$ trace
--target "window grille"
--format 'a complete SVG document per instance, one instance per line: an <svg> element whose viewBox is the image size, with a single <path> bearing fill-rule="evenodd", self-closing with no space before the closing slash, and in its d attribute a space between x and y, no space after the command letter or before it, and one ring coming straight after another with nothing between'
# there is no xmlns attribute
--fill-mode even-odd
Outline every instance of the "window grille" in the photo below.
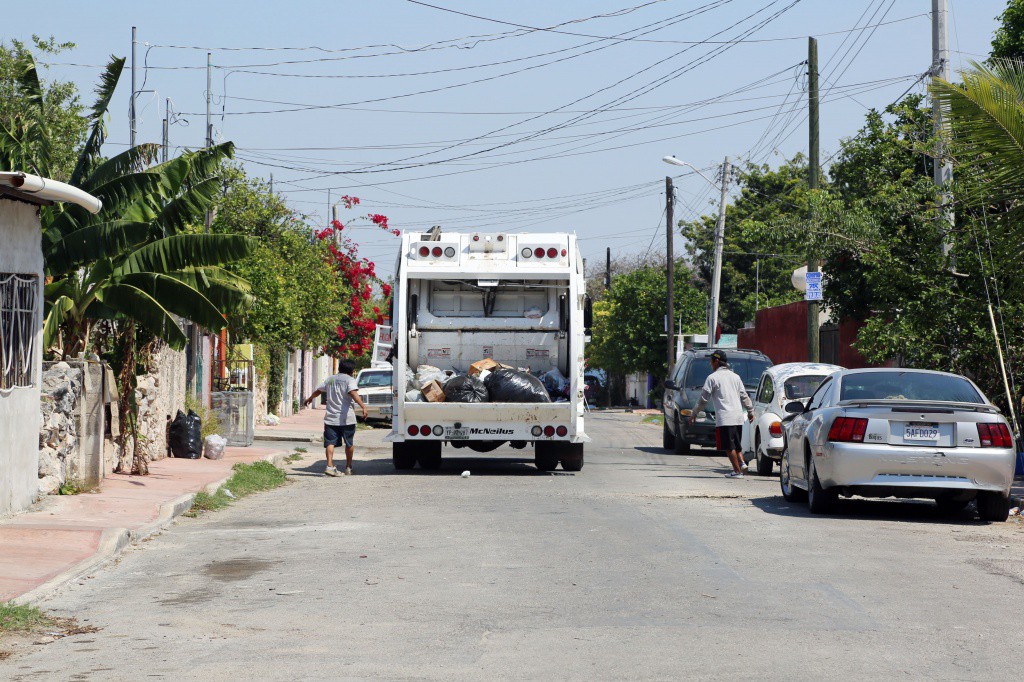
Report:
<svg viewBox="0 0 1024 682"><path fill-rule="evenodd" d="M37 331L38 278L32 275L0 274L0 390L33 386L34 380L35 342Z"/></svg>

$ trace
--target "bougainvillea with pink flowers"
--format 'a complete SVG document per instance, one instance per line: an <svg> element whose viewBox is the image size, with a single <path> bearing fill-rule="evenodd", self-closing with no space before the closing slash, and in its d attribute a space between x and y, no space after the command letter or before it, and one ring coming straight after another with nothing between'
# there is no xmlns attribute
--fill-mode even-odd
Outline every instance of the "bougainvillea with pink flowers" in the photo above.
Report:
<svg viewBox="0 0 1024 682"><path fill-rule="evenodd" d="M334 354L357 358L372 351L376 325L381 324L384 318L380 306L370 304L374 286L379 284L386 308L391 294L391 286L377 278L374 262L358 256L358 245L343 232L346 226L339 221L333 221L331 226L317 233L317 238L328 243L330 261L336 272L350 286L349 315L337 325L337 339L334 347L326 349ZM371 214L364 217L392 236L400 236L402 231L390 227L386 215ZM343 196L343 200L347 208L352 208L361 202L357 197Z"/></svg>

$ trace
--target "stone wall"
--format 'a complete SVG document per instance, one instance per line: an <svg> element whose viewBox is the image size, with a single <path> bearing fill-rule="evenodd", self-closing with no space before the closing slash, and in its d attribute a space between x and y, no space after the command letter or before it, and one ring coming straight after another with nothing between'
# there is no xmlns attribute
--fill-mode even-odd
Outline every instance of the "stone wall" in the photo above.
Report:
<svg viewBox="0 0 1024 682"><path fill-rule="evenodd" d="M273 412L273 408L268 410L268 386L267 379L261 376L257 376L254 394L254 414L255 424L264 424L268 412Z"/></svg>
<svg viewBox="0 0 1024 682"><path fill-rule="evenodd" d="M77 479L74 464L77 460L79 428L76 409L83 386L83 370L81 366L73 367L68 362L57 362L43 370L39 438L38 490L42 494L52 494L67 481Z"/></svg>
<svg viewBox="0 0 1024 682"><path fill-rule="evenodd" d="M150 366L155 369L149 374L137 376L136 400L139 412L139 425L140 445L151 461L167 457L167 446L166 431L168 418L173 419L179 409L184 410L184 401L186 393L186 356L184 352L176 351L167 346L163 346L152 354Z"/></svg>

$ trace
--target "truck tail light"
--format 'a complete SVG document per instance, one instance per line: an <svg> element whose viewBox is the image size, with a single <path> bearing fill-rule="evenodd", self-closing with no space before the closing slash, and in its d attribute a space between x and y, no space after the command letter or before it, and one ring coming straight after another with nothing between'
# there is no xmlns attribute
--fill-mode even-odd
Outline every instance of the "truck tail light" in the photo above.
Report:
<svg viewBox="0 0 1024 682"><path fill-rule="evenodd" d="M429 248L425 246L421 246L419 249L419 254L421 257L425 257L429 256L430 252Z"/></svg>
<svg viewBox="0 0 1024 682"><path fill-rule="evenodd" d="M558 257L558 250L552 247L547 250L547 256L550 258L554 258Z"/></svg>
<svg viewBox="0 0 1024 682"><path fill-rule="evenodd" d="M769 434L774 437L782 437L782 429L781 422L777 421L773 421L769 426Z"/></svg>
<svg viewBox="0 0 1024 682"><path fill-rule="evenodd" d="M435 425L433 428L433 435L437 436L441 436L444 432L444 428L443 427L439 425Z"/></svg>
<svg viewBox="0 0 1024 682"><path fill-rule="evenodd" d="M420 435L422 436L426 436L430 435L431 431L431 430L430 426L426 425L422 425L421 427L420 425Z"/></svg>
<svg viewBox="0 0 1024 682"><path fill-rule="evenodd" d="M550 437L554 436L555 432L555 428L553 426L549 425L544 427L544 434L546 437Z"/></svg>
<svg viewBox="0 0 1024 682"><path fill-rule="evenodd" d="M534 255L538 258L543 258L545 254L545 250L543 248L539 247L534 250Z"/></svg>
<svg viewBox="0 0 1024 682"><path fill-rule="evenodd" d="M863 442L868 422L866 418L837 417L830 428L828 439L835 442Z"/></svg>
<svg viewBox="0 0 1024 682"><path fill-rule="evenodd" d="M977 427L979 435L980 445L982 447L1008 448L1013 447L1012 438L1007 426L1002 423L978 423Z"/></svg>
<svg viewBox="0 0 1024 682"><path fill-rule="evenodd" d="M531 248L527 247L522 249L521 254L522 258L529 258L533 256L533 251Z"/></svg>
<svg viewBox="0 0 1024 682"><path fill-rule="evenodd" d="M456 252L454 248L452 247L446 247L444 251L444 255L447 257L451 258L455 256Z"/></svg>
<svg viewBox="0 0 1024 682"><path fill-rule="evenodd" d="M567 427L563 425L561 425L556 428L556 433L559 437L563 437L567 435Z"/></svg>
<svg viewBox="0 0 1024 682"><path fill-rule="evenodd" d="M407 430L407 433L411 436L415 436L419 435L419 427L416 425L410 425Z"/></svg>
<svg viewBox="0 0 1024 682"><path fill-rule="evenodd" d="M443 251L441 247L437 246L435 246L432 250L432 254L435 258L443 256L442 255Z"/></svg>

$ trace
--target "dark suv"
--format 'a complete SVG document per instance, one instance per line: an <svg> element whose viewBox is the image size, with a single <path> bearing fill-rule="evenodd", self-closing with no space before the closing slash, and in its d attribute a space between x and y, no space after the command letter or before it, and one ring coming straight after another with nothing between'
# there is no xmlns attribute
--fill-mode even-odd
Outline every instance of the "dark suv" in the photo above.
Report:
<svg viewBox="0 0 1024 682"><path fill-rule="evenodd" d="M715 348L685 351L677 362L665 386L663 402L664 423L663 432L663 447L679 454L688 453L692 444L713 448L716 446L714 409L710 402L704 411L706 416L697 420L691 427L688 420L699 398L704 383L711 372L709 357ZM739 375L751 396L756 390L762 372L773 364L769 358L759 351L734 349L722 349L727 355L730 369Z"/></svg>

